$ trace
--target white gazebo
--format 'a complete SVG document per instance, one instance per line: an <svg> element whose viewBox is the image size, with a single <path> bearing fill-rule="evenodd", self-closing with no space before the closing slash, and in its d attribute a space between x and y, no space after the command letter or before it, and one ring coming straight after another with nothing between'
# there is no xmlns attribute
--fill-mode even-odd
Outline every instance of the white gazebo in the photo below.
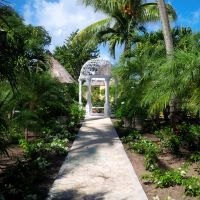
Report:
<svg viewBox="0 0 200 200"><path fill-rule="evenodd" d="M87 90L87 98L86 111L86 115L88 116L92 115L92 111L91 92L91 88L92 82L95 82L95 86L96 85L99 83L100 86L102 81L106 82L105 83L105 98L104 111L104 115L105 117L109 117L111 113L109 98L109 90L110 80L112 76L111 73L111 68L112 66L110 62L109 61L98 58L96 59L92 59L86 62L82 67L79 78L79 103L82 107L82 86L83 82L86 82ZM115 97L116 99L116 94Z"/></svg>

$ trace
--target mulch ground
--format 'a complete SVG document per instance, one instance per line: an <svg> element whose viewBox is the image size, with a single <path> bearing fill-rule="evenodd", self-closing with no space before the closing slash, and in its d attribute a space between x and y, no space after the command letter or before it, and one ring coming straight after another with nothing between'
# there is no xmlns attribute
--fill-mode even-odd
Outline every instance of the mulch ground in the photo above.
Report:
<svg viewBox="0 0 200 200"><path fill-rule="evenodd" d="M160 189L162 188L156 188L155 184L150 184L141 179L141 176L145 174L149 173L146 169L145 171L144 162L144 157L133 152L125 148L127 154L130 160L142 186L149 200L153 200L153 197L157 196L161 199L159 200L164 200L169 196L173 198L175 200L198 200L198 198L192 197L188 197L184 196L184 187L180 186L176 186L167 188ZM184 160L179 158L175 158L175 157L169 154L165 154L160 157L160 160L164 162L167 167L171 168L175 168L179 167L183 164ZM195 165L194 165L190 167L189 174L193 174L195 170Z"/></svg>
<svg viewBox="0 0 200 200"><path fill-rule="evenodd" d="M144 166L144 156L136 153L129 149L124 145L126 153L129 158L143 188L149 200L153 200L153 196L154 197L158 196L160 200L164 200L169 196L174 200L199 200L199 198L195 197L188 197L184 195L184 187L182 186L175 186L167 188L157 188L154 184L146 182L144 182L146 181L141 179L142 175L149 173L150 172L146 170ZM176 169L182 166L187 160L187 155L186 153L182 153L182 154L178 156L174 155L169 152L165 151L159 157L159 164L161 168L166 169ZM197 167L195 163L190 166L188 173L188 175L192 176L193 175L200 177L196 170ZM152 134L144 134L143 136L150 140L156 142L154 143L159 143L159 139L154 135Z"/></svg>
<svg viewBox="0 0 200 200"><path fill-rule="evenodd" d="M47 197L49 189L50 189L56 177L57 176L61 166L64 161L66 157L66 155L58 155L52 154L54 155L50 155L49 159L51 162L50 166L46 169L46 175L42 181L38 183L37 182L38 189L42 194L42 196ZM8 152L9 156L3 155L0 156L0 180L1 182L1 177L3 170L7 167L14 165L17 161L18 159L23 160L24 158L23 149L18 145L11 145L8 150ZM67 147L70 149L73 143L73 141L71 142L69 142Z"/></svg>

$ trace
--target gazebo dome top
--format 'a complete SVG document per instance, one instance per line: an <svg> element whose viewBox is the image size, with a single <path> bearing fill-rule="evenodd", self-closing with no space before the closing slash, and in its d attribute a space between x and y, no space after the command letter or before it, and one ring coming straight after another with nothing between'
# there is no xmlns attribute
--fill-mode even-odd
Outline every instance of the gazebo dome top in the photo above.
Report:
<svg viewBox="0 0 200 200"><path fill-rule="evenodd" d="M112 64L108 61L103 59L97 58L96 59L92 59L87 61L82 67L80 74L79 79L85 79L89 77L98 77L102 78L105 77L110 77L111 75L111 70Z"/></svg>

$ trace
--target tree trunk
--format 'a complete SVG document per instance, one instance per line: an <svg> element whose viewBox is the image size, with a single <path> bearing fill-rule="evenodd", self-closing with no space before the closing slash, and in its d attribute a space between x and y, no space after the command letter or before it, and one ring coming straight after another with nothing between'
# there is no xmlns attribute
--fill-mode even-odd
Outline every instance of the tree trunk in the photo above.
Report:
<svg viewBox="0 0 200 200"><path fill-rule="evenodd" d="M164 38L166 49L167 56L171 57L170 58L171 59L173 59L174 58L170 56L172 56L174 49L172 37L170 30L170 26L169 19L166 8L164 0L157 0L160 16L162 24L162 27ZM173 96L171 99L169 106L170 106L170 113L169 117L171 121L171 123L174 129L175 129L175 122L176 124L178 117L177 115L178 113L180 111L175 109L178 107L180 106L177 106L177 97Z"/></svg>
<svg viewBox="0 0 200 200"><path fill-rule="evenodd" d="M124 52L132 50L131 49L131 43L130 39L127 39L126 43L125 41Z"/></svg>
<svg viewBox="0 0 200 200"><path fill-rule="evenodd" d="M166 8L164 0L157 0L160 16L162 24L162 27L164 38L166 49L167 55L168 55L172 54L174 49L173 47L173 43L172 36L170 30L170 26L169 19Z"/></svg>

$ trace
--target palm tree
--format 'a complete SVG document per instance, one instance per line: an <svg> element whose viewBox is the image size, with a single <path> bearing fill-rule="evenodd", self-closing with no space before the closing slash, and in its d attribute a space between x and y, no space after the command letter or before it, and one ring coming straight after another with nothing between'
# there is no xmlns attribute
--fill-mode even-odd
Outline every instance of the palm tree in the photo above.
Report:
<svg viewBox="0 0 200 200"><path fill-rule="evenodd" d="M36 74L32 73L29 77L21 77L21 84L19 88L19 93L17 97L16 95L17 101L17 107L21 111L16 115L16 119L21 126L25 128L26 138L28 135L28 130L35 132L39 131L43 125L44 121L46 119L61 113L62 114L67 114L67 105L70 100L64 98L66 97L64 85L57 80L53 78L48 74L42 73L44 74Z"/></svg>
<svg viewBox="0 0 200 200"><path fill-rule="evenodd" d="M110 46L111 54L114 55L114 51L116 44L125 44L125 50L129 49L131 48L131 44L135 39L137 42L137 35L138 31L143 32L145 31L144 27L145 23L159 20L159 14L157 6L157 3L145 3L141 0L127 1L122 1L124 0L119 1L103 0L101 2L97 0L91 1L93 0L81 0L87 7L88 5L92 6L97 10L102 12L108 15L109 17L99 21L87 27L81 31L79 33L75 39L80 40L91 38L88 42L104 43L108 41ZM172 19L176 19L176 13L170 5L167 5L167 10Z"/></svg>
<svg viewBox="0 0 200 200"><path fill-rule="evenodd" d="M170 27L169 18L167 14L165 1L163 0L157 0L160 16L161 21L162 23L162 27L164 38L166 50L167 55L172 55L174 51L174 47L173 44L172 35L170 31ZM170 113L169 117L171 120L172 125L175 129L175 124L179 117L177 115L179 111L179 102L178 98L174 95L171 97L170 106Z"/></svg>

